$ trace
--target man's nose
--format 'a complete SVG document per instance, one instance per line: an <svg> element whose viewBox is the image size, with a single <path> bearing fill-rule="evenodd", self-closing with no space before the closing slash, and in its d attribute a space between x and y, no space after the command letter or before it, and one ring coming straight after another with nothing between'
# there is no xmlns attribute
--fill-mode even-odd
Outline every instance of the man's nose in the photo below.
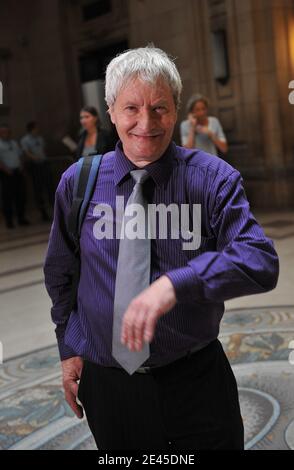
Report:
<svg viewBox="0 0 294 470"><path fill-rule="evenodd" d="M139 121L138 123L141 129L146 131L151 129L153 127L155 120L154 111L150 109L142 109L139 116Z"/></svg>

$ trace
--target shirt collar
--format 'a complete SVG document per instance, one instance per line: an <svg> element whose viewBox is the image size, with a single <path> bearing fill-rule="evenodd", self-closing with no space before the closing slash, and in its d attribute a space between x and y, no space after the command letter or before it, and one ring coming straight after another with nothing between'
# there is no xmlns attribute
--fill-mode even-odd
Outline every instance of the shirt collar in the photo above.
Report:
<svg viewBox="0 0 294 470"><path fill-rule="evenodd" d="M148 172L154 181L157 186L164 184L168 179L172 170L173 164L173 158L176 152L176 144L172 141L171 141L162 156L157 160L148 164L144 167ZM117 186L125 176L131 172L129 171L140 168L130 161L124 153L122 143L119 139L115 146L114 167L114 182Z"/></svg>

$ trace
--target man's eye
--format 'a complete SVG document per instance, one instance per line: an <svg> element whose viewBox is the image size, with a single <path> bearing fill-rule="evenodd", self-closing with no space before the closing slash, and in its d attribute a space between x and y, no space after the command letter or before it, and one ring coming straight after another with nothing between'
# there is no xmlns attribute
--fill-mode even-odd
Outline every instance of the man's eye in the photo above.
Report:
<svg viewBox="0 0 294 470"><path fill-rule="evenodd" d="M166 108L163 106L157 106L155 109L155 110L164 111Z"/></svg>
<svg viewBox="0 0 294 470"><path fill-rule="evenodd" d="M127 106L126 108L127 110L131 110L132 111L136 109L135 106Z"/></svg>

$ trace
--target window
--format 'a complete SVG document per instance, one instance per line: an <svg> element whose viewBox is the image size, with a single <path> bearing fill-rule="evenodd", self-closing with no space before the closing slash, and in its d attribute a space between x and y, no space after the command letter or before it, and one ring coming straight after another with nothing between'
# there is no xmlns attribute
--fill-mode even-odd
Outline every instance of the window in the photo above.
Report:
<svg viewBox="0 0 294 470"><path fill-rule="evenodd" d="M229 62L228 57L227 44L226 31L221 29L222 30L213 31L211 35L212 43L212 49L213 71L214 79L222 84L224 84L228 81L230 73L229 72Z"/></svg>

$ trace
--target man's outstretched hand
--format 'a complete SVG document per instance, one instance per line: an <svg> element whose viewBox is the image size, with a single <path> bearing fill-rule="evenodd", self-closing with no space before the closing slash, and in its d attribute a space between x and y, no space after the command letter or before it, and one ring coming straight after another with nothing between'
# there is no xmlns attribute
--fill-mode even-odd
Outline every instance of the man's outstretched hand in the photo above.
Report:
<svg viewBox="0 0 294 470"><path fill-rule="evenodd" d="M175 290L171 281L166 275L163 275L155 281L131 301L124 315L122 324L121 341L124 344L132 351L140 351L143 346L143 342L151 342L154 336L157 322L159 318L173 308L177 302Z"/></svg>
<svg viewBox="0 0 294 470"><path fill-rule="evenodd" d="M83 408L77 403L78 385L77 381L80 379L83 366L83 358L77 356L61 361L63 376L63 385L65 393L65 398L67 402L71 408L78 418L83 418Z"/></svg>

